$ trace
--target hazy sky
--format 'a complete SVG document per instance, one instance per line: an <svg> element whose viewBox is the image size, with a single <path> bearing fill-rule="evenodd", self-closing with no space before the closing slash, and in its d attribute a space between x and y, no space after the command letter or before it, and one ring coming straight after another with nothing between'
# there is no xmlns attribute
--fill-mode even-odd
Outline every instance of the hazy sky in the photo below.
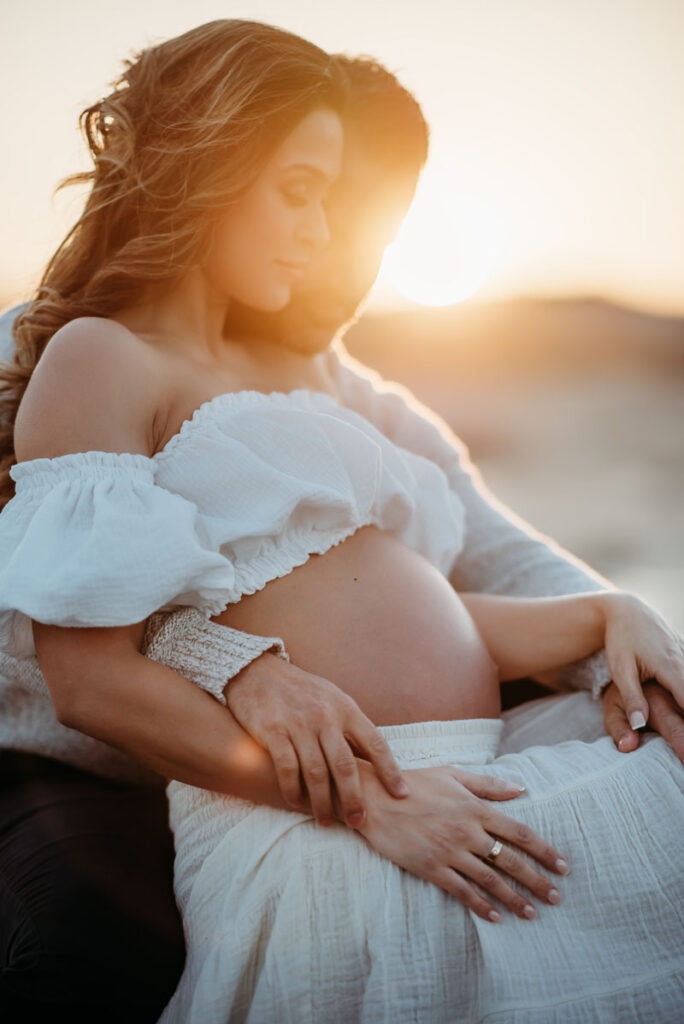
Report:
<svg viewBox="0 0 684 1024"><path fill-rule="evenodd" d="M655 310L684 314L684 1L668 0L398 0L382 5L363 0L245 0L241 3L210 0L61 0L3 0L0 18L0 83L3 99L4 158L0 163L2 247L0 254L0 299L19 299L32 283L73 219L78 203L65 192L53 200L50 195L59 178L88 164L76 127L79 110L102 95L127 52L217 17L252 17L298 31L328 49L376 55L400 76L421 101L432 129L431 155L423 196L423 210L437 225L426 229L425 247L453 260L454 272L483 282L479 298L523 292L597 293Z"/></svg>

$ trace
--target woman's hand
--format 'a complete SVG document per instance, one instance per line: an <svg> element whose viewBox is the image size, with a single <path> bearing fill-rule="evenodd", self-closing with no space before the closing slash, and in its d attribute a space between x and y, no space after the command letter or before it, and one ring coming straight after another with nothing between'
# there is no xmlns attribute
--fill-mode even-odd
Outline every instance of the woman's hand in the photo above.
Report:
<svg viewBox="0 0 684 1024"><path fill-rule="evenodd" d="M383 786L394 797L405 797L408 790L388 745L383 736L349 696L328 680L300 669L266 652L240 672L224 689L227 705L237 721L272 757L282 795L292 809L312 813L320 824L332 824L336 821L331 785L334 781L341 817L347 825L356 829L362 824L366 811L360 783L357 754L372 763Z"/></svg>
<svg viewBox="0 0 684 1024"><path fill-rule="evenodd" d="M513 877L547 904L558 904L562 899L552 883L518 855L512 847L516 846L530 854L546 868L560 874L567 874L568 866L561 854L533 832L529 827L501 813L483 800L507 799L521 794L500 780L448 767L414 769L404 773L409 785L409 796L400 802L388 799L369 766L362 773L368 808L366 823L358 830L376 850L399 866L453 895L484 920L498 921L501 913L471 883L490 893L522 919L531 920L537 915L534 907L505 881L505 874ZM484 859L491 850L496 838L503 840L503 849L492 865Z"/></svg>
<svg viewBox="0 0 684 1024"><path fill-rule="evenodd" d="M659 733L670 745L680 760L684 765L684 717L672 694L652 679L644 683L644 694L649 706L648 727ZM639 748L639 733L631 729L627 717L624 698L614 683L610 683L603 692L603 713L606 732L612 737L618 749L625 754Z"/></svg>
<svg viewBox="0 0 684 1024"><path fill-rule="evenodd" d="M636 596L622 592L601 595L605 618L605 653L611 676L623 699L624 712L633 730L645 726L649 716L649 704L640 684L652 678L670 692L679 708L684 708L684 638L675 632L656 611Z"/></svg>

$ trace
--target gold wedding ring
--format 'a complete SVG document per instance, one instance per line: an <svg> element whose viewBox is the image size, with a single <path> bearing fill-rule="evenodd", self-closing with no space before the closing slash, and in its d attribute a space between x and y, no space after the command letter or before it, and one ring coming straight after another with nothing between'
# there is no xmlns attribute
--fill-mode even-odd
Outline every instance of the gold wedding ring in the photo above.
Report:
<svg viewBox="0 0 684 1024"><path fill-rule="evenodd" d="M498 840L496 840L493 845L491 849L484 859L492 863L494 863L496 859L503 850L503 844Z"/></svg>

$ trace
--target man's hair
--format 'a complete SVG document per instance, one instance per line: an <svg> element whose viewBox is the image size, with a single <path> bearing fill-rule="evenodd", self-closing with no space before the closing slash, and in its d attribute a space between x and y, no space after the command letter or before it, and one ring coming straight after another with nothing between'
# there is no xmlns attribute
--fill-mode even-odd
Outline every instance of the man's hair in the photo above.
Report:
<svg viewBox="0 0 684 1024"><path fill-rule="evenodd" d="M378 167L386 169L389 184L417 180L428 154L429 129L417 100L398 80L396 76L376 60L368 56L352 57L345 55L335 55L335 60L345 75L349 84L348 103L346 115L359 139L363 149Z"/></svg>

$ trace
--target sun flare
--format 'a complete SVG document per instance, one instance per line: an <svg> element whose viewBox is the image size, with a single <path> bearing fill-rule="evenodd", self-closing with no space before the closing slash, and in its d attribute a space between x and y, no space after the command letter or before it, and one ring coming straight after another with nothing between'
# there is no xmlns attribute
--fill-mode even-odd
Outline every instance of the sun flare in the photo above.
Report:
<svg viewBox="0 0 684 1024"><path fill-rule="evenodd" d="M393 288L406 298L423 305L436 306L455 304L464 301L480 290L490 276L496 262L499 248L499 234L491 211L473 196L468 196L449 180L426 176L421 182L414 201L397 237L387 250L379 273L379 284Z"/></svg>

